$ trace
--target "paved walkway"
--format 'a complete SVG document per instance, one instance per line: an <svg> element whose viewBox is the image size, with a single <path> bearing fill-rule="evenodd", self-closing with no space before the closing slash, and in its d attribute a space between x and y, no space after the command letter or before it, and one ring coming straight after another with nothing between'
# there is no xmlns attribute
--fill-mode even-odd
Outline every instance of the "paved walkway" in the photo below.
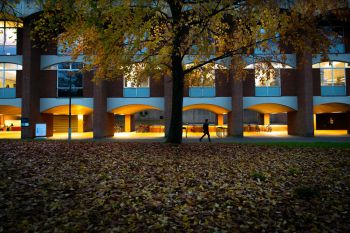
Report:
<svg viewBox="0 0 350 233"><path fill-rule="evenodd" d="M350 135L346 134L344 132L340 135L336 135L332 134L324 135L316 133L316 137L305 137L291 136L284 133L245 133L245 136L241 138L233 137L226 137L222 138L218 137L215 133L211 133L212 142L233 143L245 143L268 142L346 142L350 143ZM109 141L132 142L165 142L164 133L138 133L132 132L130 133L116 133L114 137L110 138L102 139L99 141ZM203 133L189 133L186 138L185 133L183 136L183 142L194 143L195 141L199 143L199 139ZM93 140L92 138L93 136L91 131L87 133L72 133L72 140ZM0 132L0 139L20 139L20 132ZM67 133L57 133L52 137L48 138L48 140L67 140ZM209 141L206 136L202 141L203 144Z"/></svg>

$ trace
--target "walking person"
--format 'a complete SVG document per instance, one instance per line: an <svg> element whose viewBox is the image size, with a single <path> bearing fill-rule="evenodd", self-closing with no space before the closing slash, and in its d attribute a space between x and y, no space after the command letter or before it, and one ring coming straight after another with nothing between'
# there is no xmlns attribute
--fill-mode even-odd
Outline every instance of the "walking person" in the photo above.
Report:
<svg viewBox="0 0 350 233"><path fill-rule="evenodd" d="M205 122L203 124L203 134L204 132L203 136L198 140L202 141L203 138L206 134L208 137L210 143L211 141L209 131L209 126L208 119L205 119Z"/></svg>

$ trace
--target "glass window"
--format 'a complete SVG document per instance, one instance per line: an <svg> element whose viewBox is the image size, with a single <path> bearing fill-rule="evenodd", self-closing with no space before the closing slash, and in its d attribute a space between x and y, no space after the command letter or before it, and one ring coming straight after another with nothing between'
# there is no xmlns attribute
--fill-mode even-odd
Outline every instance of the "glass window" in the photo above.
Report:
<svg viewBox="0 0 350 233"><path fill-rule="evenodd" d="M329 61L331 62L326 62L318 63L313 65L313 68L319 68L320 70L321 82L321 86L344 86L346 85L345 76L345 68L349 67L347 63L335 61Z"/></svg>
<svg viewBox="0 0 350 233"><path fill-rule="evenodd" d="M141 64L137 65L133 65L130 69L130 71L125 74L123 78L124 80L124 88L149 88L149 76L148 78L147 74L143 73L144 69L143 65Z"/></svg>
<svg viewBox="0 0 350 233"><path fill-rule="evenodd" d="M192 87L214 87L215 85L215 69L207 71L206 72L199 69L192 72L189 77L189 86Z"/></svg>
<svg viewBox="0 0 350 233"><path fill-rule="evenodd" d="M258 87L280 87L280 69L278 68L273 68L269 67L265 64L263 63L259 63L261 64L255 64L255 86Z"/></svg>
<svg viewBox="0 0 350 233"><path fill-rule="evenodd" d="M16 64L8 63L0 63L0 88L15 88L16 86L16 71L22 69L22 66Z"/></svg>
<svg viewBox="0 0 350 233"><path fill-rule="evenodd" d="M16 55L17 35L17 28L22 26L22 24L21 23L5 21L0 21L0 55Z"/></svg>
<svg viewBox="0 0 350 233"><path fill-rule="evenodd" d="M61 64L57 64L57 96L60 97L69 97L71 92L71 97L81 97L83 94L83 76L80 69L78 69L78 67L82 68L84 64L80 63L59 63ZM70 91L70 87L71 85L71 89Z"/></svg>
<svg viewBox="0 0 350 233"><path fill-rule="evenodd" d="M144 88L148 88L149 86L149 78L141 78L137 79L133 77L124 77L124 88L139 88L143 87Z"/></svg>

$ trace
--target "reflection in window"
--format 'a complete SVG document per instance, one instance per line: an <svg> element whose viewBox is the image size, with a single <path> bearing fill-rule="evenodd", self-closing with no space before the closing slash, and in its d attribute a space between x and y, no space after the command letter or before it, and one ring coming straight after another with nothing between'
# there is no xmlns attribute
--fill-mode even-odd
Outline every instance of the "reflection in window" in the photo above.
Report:
<svg viewBox="0 0 350 233"><path fill-rule="evenodd" d="M192 87L215 87L215 71L216 70L212 69L208 71L203 71L200 69L193 71L190 75L188 79L189 81L189 86Z"/></svg>
<svg viewBox="0 0 350 233"><path fill-rule="evenodd" d="M17 51L16 47L17 43L17 29L18 27L22 27L22 24L17 22L7 21L0 21L0 55L16 55Z"/></svg>
<svg viewBox="0 0 350 233"><path fill-rule="evenodd" d="M70 96L70 92L72 97L79 97L83 96L83 81L82 83L83 76L81 72L81 68L83 67L83 63L61 63L57 65L57 96L60 97L66 97ZM70 82L71 84L71 91L70 88Z"/></svg>
<svg viewBox="0 0 350 233"><path fill-rule="evenodd" d="M258 87L280 87L280 69L272 67L267 66L265 63L258 63L256 64L255 65L255 86Z"/></svg>
<svg viewBox="0 0 350 233"><path fill-rule="evenodd" d="M16 71L22 69L22 66L20 65L9 63L0 63L0 88L15 88L16 86Z"/></svg>
<svg viewBox="0 0 350 233"><path fill-rule="evenodd" d="M345 68L349 68L348 64L342 62L332 61L330 62L324 62L316 64L313 65L313 68L320 68L321 80L321 86L345 86Z"/></svg>
<svg viewBox="0 0 350 233"><path fill-rule="evenodd" d="M148 88L149 86L149 77L143 78L128 77L124 77L124 88Z"/></svg>

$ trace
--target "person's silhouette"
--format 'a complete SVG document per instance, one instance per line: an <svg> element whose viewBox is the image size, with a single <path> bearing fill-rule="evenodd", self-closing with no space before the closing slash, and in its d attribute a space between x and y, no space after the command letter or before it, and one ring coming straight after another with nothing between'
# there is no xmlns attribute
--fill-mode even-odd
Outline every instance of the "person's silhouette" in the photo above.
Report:
<svg viewBox="0 0 350 233"><path fill-rule="evenodd" d="M201 141L205 135L207 135L210 143L210 140L211 142L209 131L209 126L208 119L205 119L205 122L203 124L203 134L204 132L203 136L199 139Z"/></svg>

